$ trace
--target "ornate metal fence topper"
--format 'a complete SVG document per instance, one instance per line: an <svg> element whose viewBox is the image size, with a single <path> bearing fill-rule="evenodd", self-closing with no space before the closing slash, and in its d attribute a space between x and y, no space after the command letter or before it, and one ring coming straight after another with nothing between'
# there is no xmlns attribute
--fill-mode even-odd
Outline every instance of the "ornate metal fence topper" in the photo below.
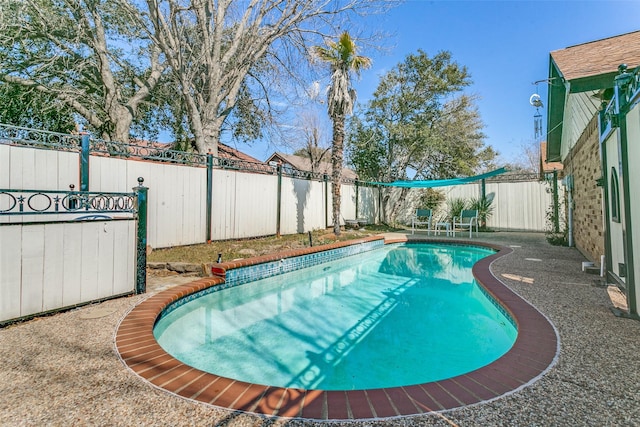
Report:
<svg viewBox="0 0 640 427"><path fill-rule="evenodd" d="M117 158L136 159L228 170L233 170L277 175L277 166L264 163L232 158L216 157L209 155L172 149L170 144L153 143L149 142L137 144L129 141L129 143L92 138L87 135L72 135L0 124L0 144L9 144L39 148L50 148L83 153L83 158L80 162L88 162L90 154ZM282 167L282 175L293 178L322 181L326 178L323 173L299 170L287 165ZM356 180L343 178L342 182L346 184L354 184ZM369 183L358 181L359 185L369 185ZM87 142L84 147L82 143L83 136ZM80 169L88 170L88 166ZM206 160L211 157L210 163Z"/></svg>
<svg viewBox="0 0 640 427"><path fill-rule="evenodd" d="M65 191L25 190L18 190L0 189L0 215L19 215L76 213L89 214L124 213L136 213L135 193L113 193Z"/></svg>
<svg viewBox="0 0 640 427"><path fill-rule="evenodd" d="M34 129L2 124L0 124L0 144L14 144L26 146L34 146L46 148L53 148L65 151L80 151L80 147L81 135L73 135Z"/></svg>
<svg viewBox="0 0 640 427"><path fill-rule="evenodd" d="M192 165L200 165L204 166L206 163L206 156L198 153L188 152L169 149L168 145L164 147L153 143L143 145L90 138L90 152L106 155L113 157L128 158L137 158L141 159Z"/></svg>
<svg viewBox="0 0 640 427"><path fill-rule="evenodd" d="M600 125L600 142L604 141L613 129L620 126L620 118L625 115L640 96L640 66L628 71L627 64L621 64L618 68L619 73L614 79L614 96L601 110L599 115Z"/></svg>

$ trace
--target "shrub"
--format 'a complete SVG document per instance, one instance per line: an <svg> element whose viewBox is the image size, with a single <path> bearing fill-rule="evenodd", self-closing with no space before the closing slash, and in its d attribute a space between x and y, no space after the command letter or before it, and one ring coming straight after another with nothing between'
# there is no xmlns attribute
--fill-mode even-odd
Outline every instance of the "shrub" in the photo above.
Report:
<svg viewBox="0 0 640 427"><path fill-rule="evenodd" d="M492 204L494 198L481 197L476 198L472 198L469 203L469 208L478 211L479 224L479 228L486 231L486 222L491 216L493 212L494 207Z"/></svg>
<svg viewBox="0 0 640 427"><path fill-rule="evenodd" d="M469 203L465 199L461 198L453 198L448 200L447 201L447 220L451 222L454 216L459 216L462 210L467 209Z"/></svg>
<svg viewBox="0 0 640 427"><path fill-rule="evenodd" d="M436 211L441 203L446 199L445 195L441 191L435 190L432 188L428 188L420 191L420 195L418 201L418 205L420 208L429 209Z"/></svg>
<svg viewBox="0 0 640 427"><path fill-rule="evenodd" d="M552 245L557 246L568 246L568 229L565 221L559 211L557 219L555 215L555 211L552 205L547 212L547 228L545 231L546 240ZM556 222L558 224L558 228L556 231Z"/></svg>

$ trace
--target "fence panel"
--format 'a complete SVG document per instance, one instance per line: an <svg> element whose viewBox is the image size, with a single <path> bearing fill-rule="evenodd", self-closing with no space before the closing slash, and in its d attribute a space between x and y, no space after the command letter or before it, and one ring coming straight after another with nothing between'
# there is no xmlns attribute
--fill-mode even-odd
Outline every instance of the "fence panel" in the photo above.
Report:
<svg viewBox="0 0 640 427"><path fill-rule="evenodd" d="M92 191L130 191L137 183L138 177L143 177L145 186L149 188L148 227L148 244L154 248L204 243L206 239L206 168L155 162L130 160L97 156L90 156L90 187Z"/></svg>
<svg viewBox="0 0 640 427"><path fill-rule="evenodd" d="M41 223L37 224L9 224L0 226L0 241L13 243L0 245L0 322L88 302L133 291L135 287L135 220L128 220Z"/></svg>
<svg viewBox="0 0 640 427"><path fill-rule="evenodd" d="M380 189L373 187L364 187L360 186L358 193L358 212L357 214L358 218L362 218L366 219L368 224L372 224L378 222L379 214L379 198L378 200Z"/></svg>
<svg viewBox="0 0 640 427"><path fill-rule="evenodd" d="M547 211L551 208L553 201L552 193L546 191L550 188L546 183L537 181L521 182L487 183L486 188L487 196L494 194L494 212L487 222L488 227L499 230L538 231L544 231L547 227L546 221Z"/></svg>
<svg viewBox="0 0 640 427"><path fill-rule="evenodd" d="M213 170L212 203L211 236L212 240L225 240L233 238L234 227L233 220L234 220L236 203L235 180L236 173L231 171L221 170Z"/></svg>
<svg viewBox="0 0 640 427"><path fill-rule="evenodd" d="M270 235L275 234L276 230L277 202L277 176L264 174L254 174L228 170L215 169L213 173L211 234L213 240L222 240Z"/></svg>
<svg viewBox="0 0 640 427"><path fill-rule="evenodd" d="M355 185L342 183L341 188L341 224L344 224L344 219L356 219L356 214L355 204L356 192Z"/></svg>
<svg viewBox="0 0 640 427"><path fill-rule="evenodd" d="M325 229L325 186L324 182L312 180L308 180L296 178L282 177L281 227L281 233L286 234L303 233L317 229Z"/></svg>
<svg viewBox="0 0 640 427"><path fill-rule="evenodd" d="M76 190L79 190L79 153L16 146L0 143L0 171L4 171L0 175L0 188L11 188L16 189L37 188L45 190L68 190L70 183L74 185Z"/></svg>
<svg viewBox="0 0 640 427"><path fill-rule="evenodd" d="M269 235L275 235L277 211L277 176L271 175L236 172L235 182L236 186L234 225L234 238L244 238Z"/></svg>

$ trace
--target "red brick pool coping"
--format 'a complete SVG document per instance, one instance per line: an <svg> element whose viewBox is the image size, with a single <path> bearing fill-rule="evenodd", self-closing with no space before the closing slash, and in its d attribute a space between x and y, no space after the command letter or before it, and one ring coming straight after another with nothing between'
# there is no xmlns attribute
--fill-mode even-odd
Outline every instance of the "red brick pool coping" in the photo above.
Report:
<svg viewBox="0 0 640 427"><path fill-rule="evenodd" d="M143 301L124 317L116 331L115 344L122 361L137 375L157 387L185 398L233 410L271 416L324 420L345 420L389 418L444 411L492 400L518 390L534 382L554 365L560 345L555 329L546 317L493 276L489 268L496 259L512 252L510 248L480 242L456 240L421 239L416 241L471 244L493 248L500 252L478 261L473 268L474 277L513 316L518 328L518 336L512 348L499 359L477 370L445 380L415 385L380 389L347 391L322 391L274 387L247 383L204 372L178 361L162 349L153 336L154 323L167 305L188 295L224 282L222 277L203 278L159 293ZM330 249L381 238L377 237L291 251L219 266L227 269ZM406 242L407 238L397 238L384 243Z"/></svg>

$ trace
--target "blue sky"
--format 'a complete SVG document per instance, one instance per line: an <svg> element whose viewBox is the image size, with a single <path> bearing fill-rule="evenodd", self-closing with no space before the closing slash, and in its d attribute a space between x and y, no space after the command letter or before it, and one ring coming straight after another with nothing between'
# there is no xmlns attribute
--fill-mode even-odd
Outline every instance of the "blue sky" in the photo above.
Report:
<svg viewBox="0 0 640 427"><path fill-rule="evenodd" d="M529 99L537 88L531 83L548 78L549 51L621 34L640 29L640 1L506 1L445 1L409 0L382 17L371 18L371 25L393 35L385 42L390 48L385 52L361 51L373 59L373 67L363 73L359 81L355 82L359 102L365 102L370 98L378 83L380 76L404 59L406 55L421 49L431 56L442 50L450 51L454 60L468 67L474 84L467 91L479 96L478 107L485 125L486 143L499 151L503 160L510 161L521 156L523 145L534 142L533 116L536 109L529 104ZM274 147L237 147L263 161ZM545 84L539 84L538 90L546 107L547 101ZM546 121L546 108L540 110Z"/></svg>

